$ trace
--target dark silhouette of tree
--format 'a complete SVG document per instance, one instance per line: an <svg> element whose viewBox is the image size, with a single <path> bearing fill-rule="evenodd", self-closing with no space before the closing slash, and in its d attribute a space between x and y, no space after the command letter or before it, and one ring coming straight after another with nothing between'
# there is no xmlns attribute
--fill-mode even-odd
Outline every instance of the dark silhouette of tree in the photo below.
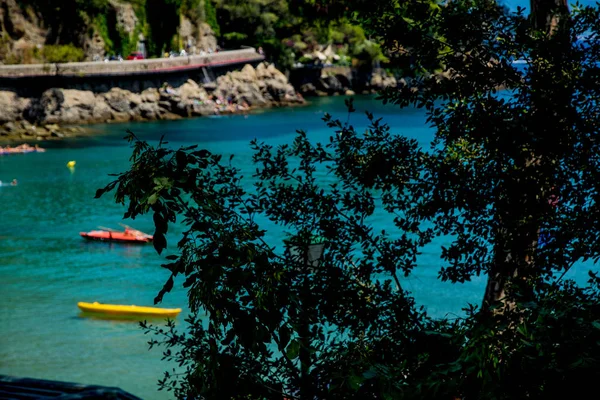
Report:
<svg viewBox="0 0 600 400"><path fill-rule="evenodd" d="M194 147L172 150L162 142L155 148L129 134L133 146L132 167L96 195L115 189L116 201L127 205L126 218L152 212L156 227L154 246L160 254L166 247L168 225L178 221L187 228L165 267L173 273L155 300L159 302L172 289L176 275L185 275L191 311L188 333L180 333L171 322L166 332L144 324L147 331L163 335L164 354L182 367L159 382L163 389L174 389L178 398L223 399L447 399L583 398L594 391L600 372L600 278L592 271L586 287L564 278L575 262L600 259L600 164L599 121L600 69L600 9L577 6L572 13L550 7L553 16L541 18L542 3L533 17L509 12L492 1L412 2L381 1L355 4L367 28L390 50L409 55L412 74L401 87L381 93L382 100L403 107L425 107L428 122L436 131L431 148L421 149L415 141L398 134L372 115L365 133L327 115L324 120L333 131L329 144L314 143L301 131L292 144L276 147L253 141L255 172L250 180L243 178L234 161ZM464 316L453 320L431 318L402 287L402 281L417 265L420 250L439 236L447 237L438 278L460 284L484 273L489 277L482 307L466 306ZM290 237L277 243L266 242L266 229L286 231ZM373 214L389 216L390 228L378 229L369 222ZM196 313L201 310L207 315L203 321Z"/></svg>
<svg viewBox="0 0 600 400"><path fill-rule="evenodd" d="M534 28L549 33L558 26L560 14L566 14L568 11L568 3L564 0L530 0L531 14L532 24Z"/></svg>

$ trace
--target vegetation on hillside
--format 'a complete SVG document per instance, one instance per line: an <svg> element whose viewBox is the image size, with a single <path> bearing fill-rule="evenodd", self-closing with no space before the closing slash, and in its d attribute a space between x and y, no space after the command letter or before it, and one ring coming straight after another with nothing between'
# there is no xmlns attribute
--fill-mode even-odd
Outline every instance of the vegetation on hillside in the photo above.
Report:
<svg viewBox="0 0 600 400"><path fill-rule="evenodd" d="M222 39L226 47L238 47L244 45L262 46L267 54L282 67L290 67L294 62L315 63L322 63L327 60L316 57L314 52L325 50L329 45L335 56L326 61L349 65L354 58L362 61L385 60L380 48L379 44L368 40L363 30L359 25L351 23L341 12L321 12L318 2L308 1L295 1L279 0L267 2L259 0L214 0L217 10L217 19L222 33Z"/></svg>
<svg viewBox="0 0 600 400"><path fill-rule="evenodd" d="M48 32L44 45L63 45L81 47L97 35L103 40L105 53L125 56L136 49L140 34L145 37L148 56L162 56L165 52L178 51L186 46L179 32L182 16L196 23L205 22L212 28L220 45L226 48L238 48L242 46L262 47L268 58L283 68L289 68L296 62L311 63L367 64L385 60L378 43L370 40L360 26L332 8L324 11L318 2L278 0L122 0L112 3L106 0L19 0L24 14L33 13ZM127 32L119 25L116 8L119 4L128 4L134 9L136 20L133 32ZM42 56L32 51L28 58L20 55L20 61ZM71 61L79 60L78 54L73 54ZM3 36L2 41L11 39Z"/></svg>
<svg viewBox="0 0 600 400"><path fill-rule="evenodd" d="M68 45L48 45L44 46L41 52L44 60L49 63L60 63L82 61L84 60L84 55L83 50L74 46L70 44Z"/></svg>
<svg viewBox="0 0 600 400"><path fill-rule="evenodd" d="M179 43L177 32L180 22L180 15L186 15L196 19L202 17L196 9L201 4L201 0L122 0L114 4L130 4L137 19L133 32L126 32L117 20L117 9L107 0L19 0L23 15L33 14L43 29L48 30L43 45L59 45L81 47L97 33L103 40L105 53L126 55L136 50L140 33L146 38L151 56L161 56L165 50L178 49ZM79 54L73 54L69 61L79 61ZM31 55L40 58L42 52ZM41 61L52 62L43 58ZM11 38L3 37L5 41Z"/></svg>
<svg viewBox="0 0 600 400"><path fill-rule="evenodd" d="M180 222L187 228L164 267L172 274L155 300L159 303L182 275L193 315L188 319L189 329L144 327L158 336L149 345L165 344L165 358L177 361L181 369L166 374L159 387L174 391L177 398L212 399L499 399L585 398L595 392L600 370L600 275L590 270L587 282L575 282L564 277L577 263L600 260L600 140L598 61L600 54L600 7L578 7L569 15L565 3L543 0L534 3L534 18L510 12L489 0L456 0L434 8L427 2L403 3L373 0L363 12L366 26L392 51L410 52L408 67L413 71L405 86L384 92L382 98L401 107L422 107L436 136L429 149L398 133L371 114L365 132L330 116L323 118L333 132L327 144L315 143L302 131L291 144L276 146L252 141L256 171L248 183L232 160L194 146L175 150L162 143L154 147L129 135L133 146L132 167L96 195L115 189L116 201L127 205L126 218L152 212L155 224L154 245L159 254L167 249L166 234L171 223ZM465 305L463 315L431 318L408 291L403 278L421 267L418 256L426 248L429 252L442 241L439 279L459 285L484 274L488 283L479 304ZM267 241L266 229L285 231L280 241ZM370 223L375 215L388 218L385 231ZM433 74L438 67L447 71L447 77ZM318 178L327 173L327 183Z"/></svg>

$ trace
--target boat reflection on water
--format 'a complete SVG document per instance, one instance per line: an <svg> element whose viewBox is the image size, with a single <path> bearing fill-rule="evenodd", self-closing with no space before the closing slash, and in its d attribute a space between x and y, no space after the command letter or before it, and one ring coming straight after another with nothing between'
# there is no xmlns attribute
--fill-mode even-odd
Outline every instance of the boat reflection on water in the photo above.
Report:
<svg viewBox="0 0 600 400"><path fill-rule="evenodd" d="M83 312L82 310L77 316L78 319L95 320L102 321L126 322L139 324L141 322L147 321L151 322L160 323L164 322L168 319L175 319L171 317L170 318L162 316L144 316L122 315L110 315L99 313Z"/></svg>
<svg viewBox="0 0 600 400"><path fill-rule="evenodd" d="M134 263L130 266L137 266L136 259L141 259L144 255L148 255L149 252L155 254L154 250L136 243L132 244L124 243L104 242L98 241L81 241L79 244L79 248L83 251L89 254L107 254L112 253L121 257L129 259Z"/></svg>

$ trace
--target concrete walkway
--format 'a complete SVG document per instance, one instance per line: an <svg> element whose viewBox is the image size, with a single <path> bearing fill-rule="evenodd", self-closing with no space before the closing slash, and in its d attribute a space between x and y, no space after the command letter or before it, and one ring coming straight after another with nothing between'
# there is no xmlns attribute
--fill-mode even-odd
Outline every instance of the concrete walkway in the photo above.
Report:
<svg viewBox="0 0 600 400"><path fill-rule="evenodd" d="M221 66L250 63L256 63L264 60L264 56L258 54L254 48L248 48L237 50L223 51L205 55L197 55L180 57L125 61L64 63L58 64L38 64L4 65L0 66L0 78L16 79L25 78L57 76L58 77L83 77L148 75L167 72L187 71L206 67Z"/></svg>

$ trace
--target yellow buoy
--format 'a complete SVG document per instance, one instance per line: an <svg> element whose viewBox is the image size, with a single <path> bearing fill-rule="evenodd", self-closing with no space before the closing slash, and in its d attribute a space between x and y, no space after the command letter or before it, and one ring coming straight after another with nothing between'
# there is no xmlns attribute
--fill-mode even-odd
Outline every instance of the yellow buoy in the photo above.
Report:
<svg viewBox="0 0 600 400"><path fill-rule="evenodd" d="M73 168L75 166L76 162L77 161L70 161L67 163L67 167L69 168Z"/></svg>

